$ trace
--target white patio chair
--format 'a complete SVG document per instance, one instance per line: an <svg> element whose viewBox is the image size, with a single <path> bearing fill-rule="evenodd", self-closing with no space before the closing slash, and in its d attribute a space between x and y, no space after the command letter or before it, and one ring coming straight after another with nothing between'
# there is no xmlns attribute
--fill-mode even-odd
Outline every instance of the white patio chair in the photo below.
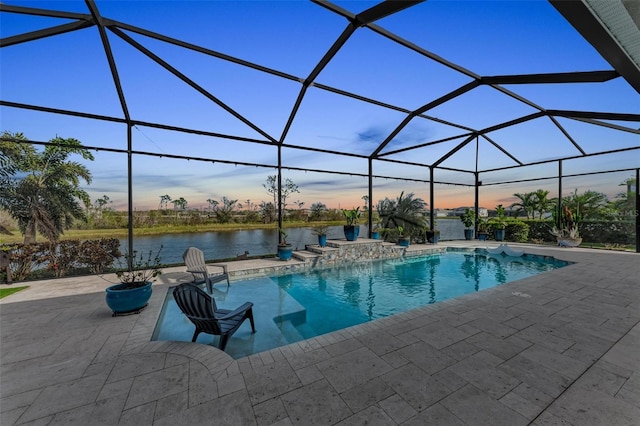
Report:
<svg viewBox="0 0 640 426"><path fill-rule="evenodd" d="M183 257L188 272L192 274L194 279L193 284L200 284L205 283L209 294L213 293L213 284L226 280L228 286L230 285L228 271L226 265L206 265L203 252L199 249L195 247L190 247L184 252ZM219 268L223 271L215 273L209 273L209 268Z"/></svg>

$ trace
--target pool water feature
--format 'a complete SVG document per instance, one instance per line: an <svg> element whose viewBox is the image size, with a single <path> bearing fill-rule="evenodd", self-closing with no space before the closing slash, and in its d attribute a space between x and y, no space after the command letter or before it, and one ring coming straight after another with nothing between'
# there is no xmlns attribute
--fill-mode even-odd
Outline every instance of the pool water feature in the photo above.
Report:
<svg viewBox="0 0 640 426"><path fill-rule="evenodd" d="M490 254L483 250L474 251L449 249L445 254L367 262L340 267L233 282L230 287L214 286L214 296L220 308L232 309L247 301L252 301L257 332L252 335L249 323L243 324L228 342L226 352L236 359L245 356L409 310L524 278L568 265L570 263L543 256L527 255L516 257ZM169 291L156 326L152 340L190 341L195 328L179 310ZM198 338L197 343L217 345L218 337L202 334Z"/></svg>

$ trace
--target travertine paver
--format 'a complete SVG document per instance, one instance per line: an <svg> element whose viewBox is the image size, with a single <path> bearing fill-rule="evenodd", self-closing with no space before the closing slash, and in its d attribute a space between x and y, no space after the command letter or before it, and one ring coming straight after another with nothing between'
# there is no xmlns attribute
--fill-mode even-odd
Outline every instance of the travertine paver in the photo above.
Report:
<svg viewBox="0 0 640 426"><path fill-rule="evenodd" d="M138 315L113 318L105 305L103 291L109 283L98 278L87 277L29 283L32 288L0 300L0 424L69 424L178 425L211 424L230 425L391 424L504 425L534 424L609 425L640 424L640 263L637 255L577 249L525 246L528 252L552 255L579 263L566 268L305 341L235 360L214 347L186 342L149 342L167 287L186 278L182 267L166 271L155 288L149 307ZM274 268L268 260L237 262L252 270ZM455 242L460 247L471 243Z"/></svg>

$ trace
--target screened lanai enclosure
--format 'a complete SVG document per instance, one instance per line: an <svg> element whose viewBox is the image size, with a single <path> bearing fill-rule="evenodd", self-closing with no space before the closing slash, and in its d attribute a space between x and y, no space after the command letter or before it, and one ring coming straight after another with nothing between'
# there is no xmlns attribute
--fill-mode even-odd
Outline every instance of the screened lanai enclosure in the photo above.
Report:
<svg viewBox="0 0 640 426"><path fill-rule="evenodd" d="M287 208L307 209L318 202L330 208L347 208L412 193L428 202L430 228L460 206L492 212L498 205L508 207L522 201L516 196L541 190L558 201L554 211L562 211L562 198L580 194L601 195L602 208L616 204L620 208L596 219L627 224L622 236L640 252L638 184L640 155L640 4L634 0L502 2L466 1L245 1L7 1L0 4L1 109L3 140L44 147L57 137L79 139L95 159L76 159L90 170L92 180L85 188L92 200L101 200L114 210L128 211L129 248L136 237L136 212L158 210L167 199L182 200L181 207L204 212L223 200L236 200L248 211L266 202L282 203L282 198L265 190L265 180L275 175L278 193L287 181L294 182L300 191L289 195ZM14 139L19 132L27 139Z"/></svg>

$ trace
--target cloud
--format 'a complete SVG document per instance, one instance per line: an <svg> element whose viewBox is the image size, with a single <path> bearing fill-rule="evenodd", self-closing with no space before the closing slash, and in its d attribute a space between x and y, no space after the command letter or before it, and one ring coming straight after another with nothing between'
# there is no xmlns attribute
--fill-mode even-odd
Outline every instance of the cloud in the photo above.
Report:
<svg viewBox="0 0 640 426"><path fill-rule="evenodd" d="M390 130L379 127L372 126L361 131L357 133L358 141L363 142L370 143L374 143L378 145L390 134Z"/></svg>

